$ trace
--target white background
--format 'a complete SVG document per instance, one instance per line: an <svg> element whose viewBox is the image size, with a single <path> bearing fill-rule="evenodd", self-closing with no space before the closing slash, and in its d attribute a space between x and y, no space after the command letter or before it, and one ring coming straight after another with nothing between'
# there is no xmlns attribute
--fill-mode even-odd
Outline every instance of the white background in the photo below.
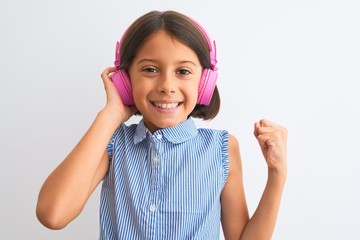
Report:
<svg viewBox="0 0 360 240"><path fill-rule="evenodd" d="M31 1L1 0L0 7L0 154L1 158L0 207L0 239L98 239L98 217L99 189L93 194L81 215L63 230L57 231L46 230L36 219L35 210L37 195L44 180L69 152L85 132L105 102L105 96L100 76L103 69L113 64L115 42L120 39L123 32L136 18L150 10L177 10L198 20L217 43L219 68L220 73L218 84L222 97L222 109L218 117L210 122L198 122L199 126L227 129L239 139L242 155L245 187L250 213L255 210L266 181L266 166L252 132L254 122L262 118L267 118L286 126L289 131L289 174L273 239L303 240L308 239L360 239L359 226L360 209L358 140L360 132L359 82L360 78L360 1L333 0L255 1L119 1L68 0L56 1L35 0Z"/></svg>

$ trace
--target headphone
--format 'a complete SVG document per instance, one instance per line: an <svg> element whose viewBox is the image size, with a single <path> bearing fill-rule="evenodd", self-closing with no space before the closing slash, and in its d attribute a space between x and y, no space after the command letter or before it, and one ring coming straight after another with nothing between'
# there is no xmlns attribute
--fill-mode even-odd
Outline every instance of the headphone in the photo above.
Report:
<svg viewBox="0 0 360 240"><path fill-rule="evenodd" d="M209 105L215 88L218 75L216 64L217 64L216 55L216 48L215 41L212 42L209 36L203 27L199 23L192 19L192 20L202 33L206 40L209 49L210 55L211 67L203 70L199 85L198 91L198 95L197 104L205 105L207 106ZM114 85L118 92L124 105L129 106L135 106L132 94L132 89L131 85L130 78L126 71L122 69L118 69L111 77ZM114 63L115 67L119 67L121 63L120 56L120 50L124 36L116 44L115 59Z"/></svg>

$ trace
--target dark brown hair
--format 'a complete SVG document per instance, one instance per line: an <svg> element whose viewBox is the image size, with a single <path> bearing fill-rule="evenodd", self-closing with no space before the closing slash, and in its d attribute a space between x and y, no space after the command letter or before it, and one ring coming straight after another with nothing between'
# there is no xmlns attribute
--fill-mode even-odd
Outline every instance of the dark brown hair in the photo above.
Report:
<svg viewBox="0 0 360 240"><path fill-rule="evenodd" d="M180 13L173 11L159 12L161 11L151 11L137 19L127 30L123 38L120 53L121 64L119 68L128 71L129 68L139 49L148 36L160 30L163 30L193 50L196 54L203 68L211 68L209 47L205 37L197 25L188 17ZM206 120L213 119L218 114L220 107L220 96L216 85L209 106L197 104L189 116Z"/></svg>

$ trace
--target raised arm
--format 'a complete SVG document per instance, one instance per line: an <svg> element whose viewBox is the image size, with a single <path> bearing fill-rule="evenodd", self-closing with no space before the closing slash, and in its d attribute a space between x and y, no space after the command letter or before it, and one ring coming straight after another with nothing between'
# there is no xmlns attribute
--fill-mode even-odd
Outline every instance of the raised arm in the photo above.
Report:
<svg viewBox="0 0 360 240"><path fill-rule="evenodd" d="M243 184L242 166L241 162L239 146L237 139L233 135L229 135L229 147L228 151L229 161L229 174L224 188L221 195L221 202L222 208L221 217L222 227L225 239L228 240L239 239L245 227L249 220L249 215L244 191Z"/></svg>
<svg viewBox="0 0 360 240"><path fill-rule="evenodd" d="M275 227L283 190L287 175L287 130L280 126L267 120L262 120L254 125L254 134L258 141L265 159L268 166L268 179L264 191L257 208L252 217L247 221L236 221L237 226L228 223L225 219L244 219L237 215L244 206L244 197L236 192L243 191L242 181L239 180L241 175L241 168L237 167L240 159L235 151L231 152L230 139L229 140L229 150L230 172L228 181L223 194L227 194L223 198L228 200L221 205L226 208L223 210L224 216L222 221L224 233L226 239L257 240L270 240L272 236ZM232 209L227 209L226 204L233 201ZM232 172L237 176L230 178ZM231 195L231 191L237 193ZM233 179L238 179L234 183ZM228 187L232 189L225 189Z"/></svg>
<svg viewBox="0 0 360 240"><path fill-rule="evenodd" d="M118 126L129 118L137 109L125 107L122 103L119 96L108 75L115 71L115 68L107 68L101 75L103 80L106 92L107 100L106 106L100 111L90 128L71 152L49 176L44 183L39 193L36 211L37 216L40 222L45 226L52 229L61 229L79 215L91 194L107 172L109 164L107 154L105 150L108 143L112 135Z"/></svg>

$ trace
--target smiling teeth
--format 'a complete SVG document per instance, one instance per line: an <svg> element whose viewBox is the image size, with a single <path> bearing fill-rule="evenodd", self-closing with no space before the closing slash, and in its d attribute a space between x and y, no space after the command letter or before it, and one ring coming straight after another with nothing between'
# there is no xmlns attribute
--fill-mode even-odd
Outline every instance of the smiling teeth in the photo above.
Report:
<svg viewBox="0 0 360 240"><path fill-rule="evenodd" d="M178 105L178 103L154 103L155 106L162 109L172 109L177 107Z"/></svg>

